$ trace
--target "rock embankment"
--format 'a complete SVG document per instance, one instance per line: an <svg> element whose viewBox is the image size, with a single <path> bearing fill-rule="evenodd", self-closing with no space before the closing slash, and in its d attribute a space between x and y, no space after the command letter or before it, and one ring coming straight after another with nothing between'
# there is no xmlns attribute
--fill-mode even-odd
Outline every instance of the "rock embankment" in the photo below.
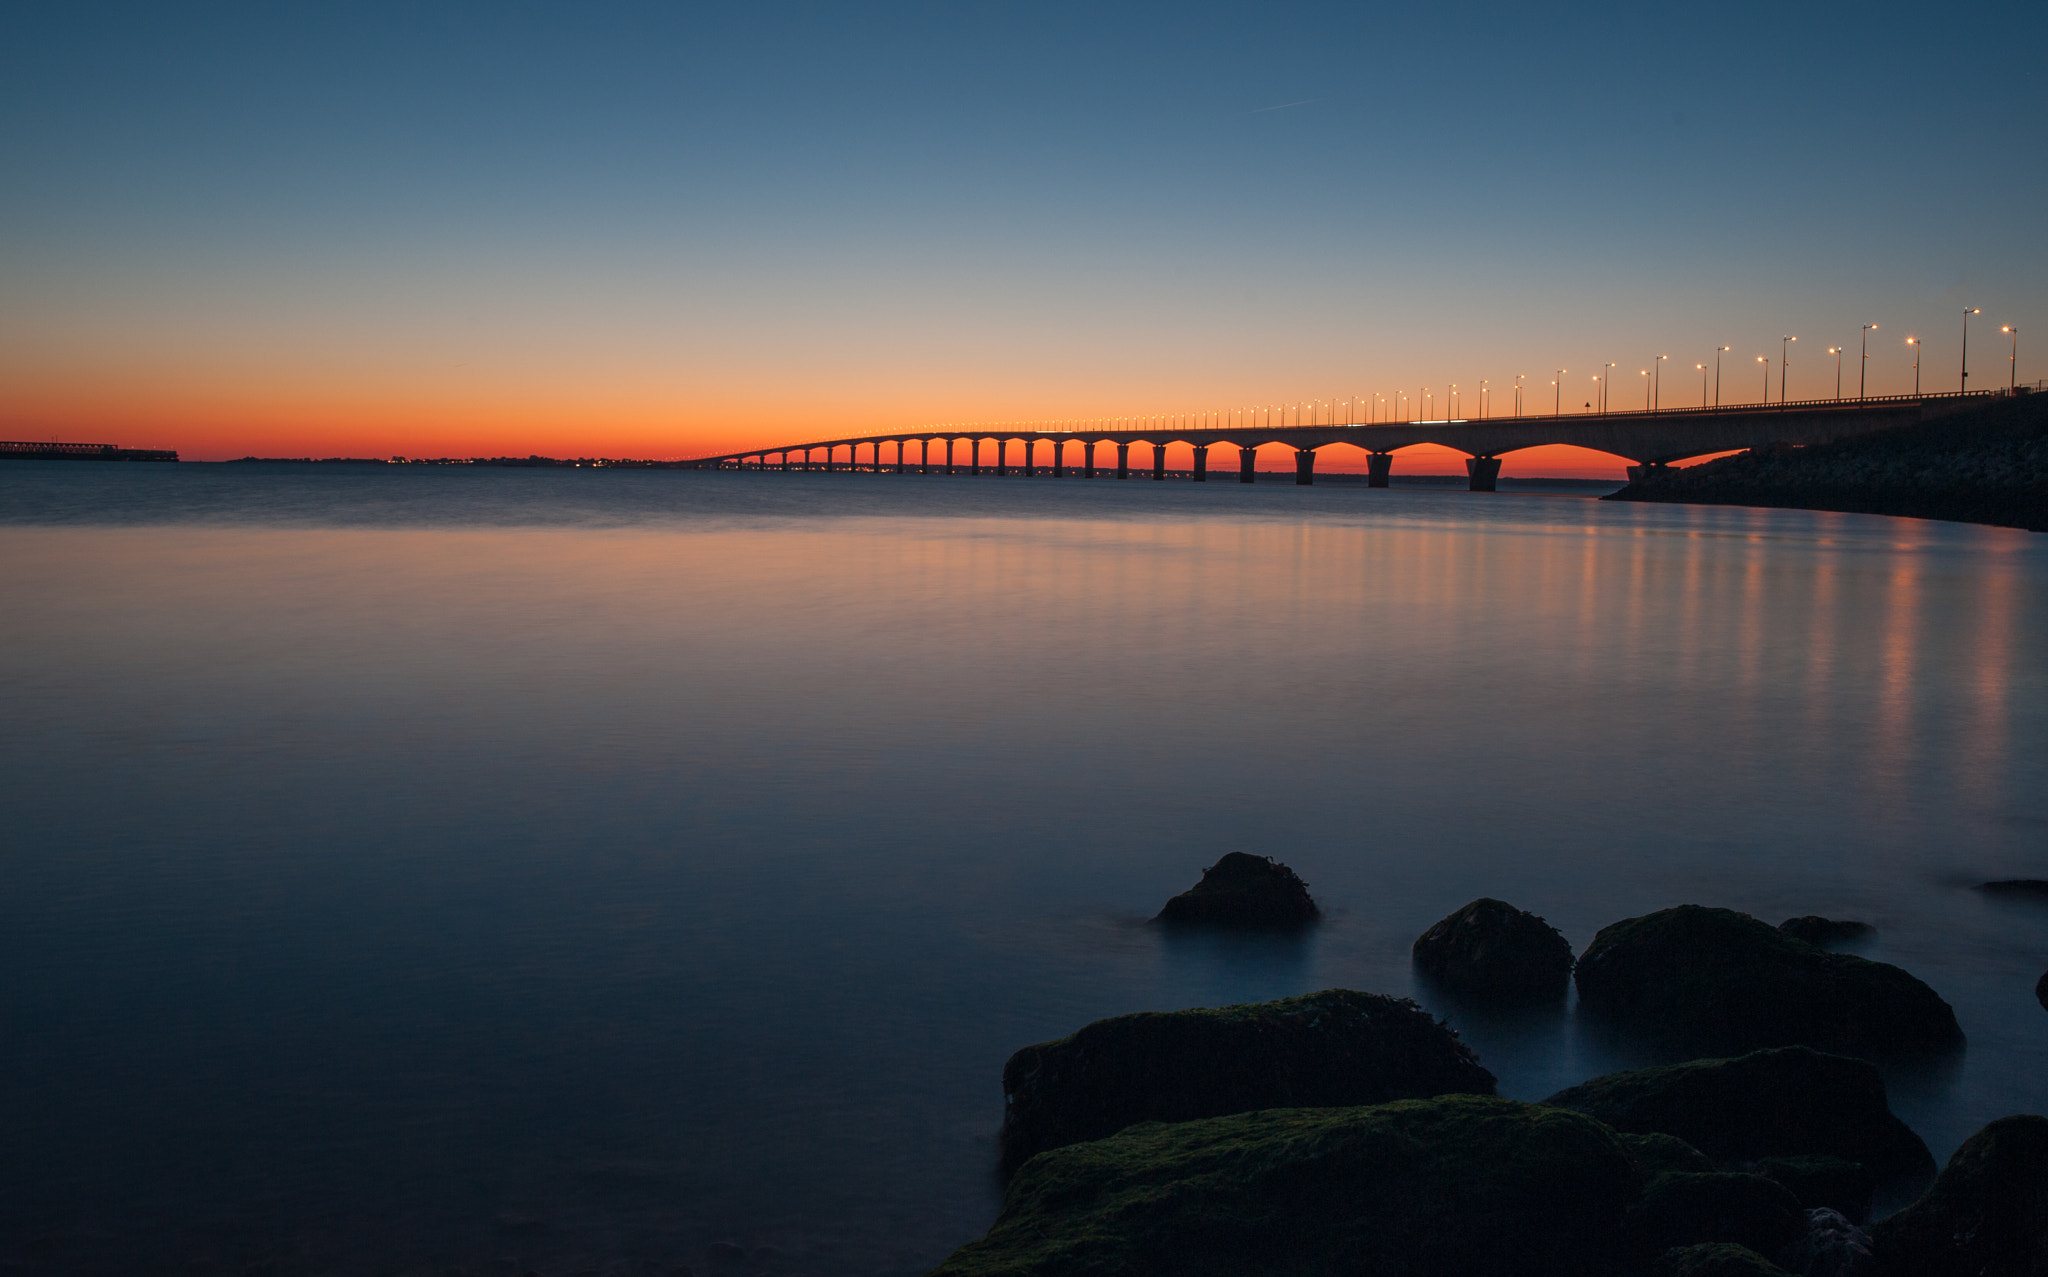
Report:
<svg viewBox="0 0 2048 1277"><path fill-rule="evenodd" d="M1651 469L1605 500L1761 506L1869 513L1981 523L2048 531L2048 393L2005 399L1917 424L1807 447L1781 446L1752 450L1682 469Z"/></svg>

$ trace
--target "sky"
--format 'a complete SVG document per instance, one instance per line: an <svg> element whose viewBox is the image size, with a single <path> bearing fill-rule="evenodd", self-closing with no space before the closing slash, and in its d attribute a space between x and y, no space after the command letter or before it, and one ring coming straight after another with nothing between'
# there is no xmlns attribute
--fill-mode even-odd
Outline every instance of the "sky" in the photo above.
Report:
<svg viewBox="0 0 2048 1277"><path fill-rule="evenodd" d="M1532 409L1594 398L1592 375L1616 363L1613 403L1634 406L1656 355L1664 403L1699 402L1699 365L1726 344L1722 397L1756 398L1759 364L1793 334L1790 397L1833 394L1835 344L1852 394L1866 322L1871 394L1912 389L1910 334L1924 338L1924 385L1954 388L1968 306L1973 384L2006 382L2009 324L2019 328L2019 380L2048 375L2048 5L1626 5L652 3L152 4L16 1L0 16L0 436L177 448L183 456L690 456L944 423L1094 419L1405 394L1458 382L1465 417L1484 378L1492 413L1510 412L1518 373ZM1510 456L1509 473L1611 462L1561 453Z"/></svg>

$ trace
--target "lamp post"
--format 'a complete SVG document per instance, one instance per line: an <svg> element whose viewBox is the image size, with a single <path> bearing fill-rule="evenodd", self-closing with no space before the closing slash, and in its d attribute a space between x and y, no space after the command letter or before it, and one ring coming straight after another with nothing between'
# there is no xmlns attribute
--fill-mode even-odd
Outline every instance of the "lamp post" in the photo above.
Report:
<svg viewBox="0 0 2048 1277"><path fill-rule="evenodd" d="M1602 375L1597 374L1592 376L1592 380L1596 383L1596 404L1588 404L1587 408L1604 416L1606 399Z"/></svg>
<svg viewBox="0 0 2048 1277"><path fill-rule="evenodd" d="M1480 390L1479 415L1481 420L1486 420L1488 405L1489 379L1482 379Z"/></svg>
<svg viewBox="0 0 2048 1277"><path fill-rule="evenodd" d="M1448 383L1447 387L1446 408L1446 424L1450 422L1455 415L1457 383Z"/></svg>
<svg viewBox="0 0 2048 1277"><path fill-rule="evenodd" d="M1653 362L1653 410L1661 409L1661 362L1668 360L1668 355L1658 355Z"/></svg>
<svg viewBox="0 0 2048 1277"><path fill-rule="evenodd" d="M1602 389L1600 400L1600 410L1603 415L1607 412L1610 401L1608 391L1611 385L1611 369L1617 365L1611 362L1604 365L1603 371L1607 373L1607 377L1601 381Z"/></svg>
<svg viewBox="0 0 2048 1277"><path fill-rule="evenodd" d="M1835 398L1838 402L1841 397L1841 348L1830 346L1827 351L1837 358L1837 382Z"/></svg>
<svg viewBox="0 0 2048 1277"><path fill-rule="evenodd" d="M1916 337L1910 336L1906 339L1906 344L1913 347L1915 357L1913 365L1915 376L1915 385L1914 394L1917 399L1921 392L1920 369L1921 364L1920 353L1921 346Z"/></svg>
<svg viewBox="0 0 2048 1277"><path fill-rule="evenodd" d="M1859 367L1859 400L1866 398L1867 364L1868 357L1867 350L1867 333L1880 327L1876 324L1867 324L1862 326L1862 338L1861 357Z"/></svg>
<svg viewBox="0 0 2048 1277"><path fill-rule="evenodd" d="M2012 346L2009 358L2009 395L2016 390L2016 371L2017 327L2008 325L2000 330L2012 335Z"/></svg>
<svg viewBox="0 0 2048 1277"><path fill-rule="evenodd" d="M1970 316L1981 313L1980 308L1971 308L1963 310L1963 330L1960 392L1967 392L1967 349L1968 323Z"/></svg>
<svg viewBox="0 0 2048 1277"><path fill-rule="evenodd" d="M1766 356L1758 356L1757 360L1762 367L1762 404L1768 405L1768 396L1769 364Z"/></svg>
<svg viewBox="0 0 2048 1277"><path fill-rule="evenodd" d="M1696 364L1696 369L1702 372L1702 406L1704 409L1707 405L1708 387L1704 362Z"/></svg>
<svg viewBox="0 0 2048 1277"><path fill-rule="evenodd" d="M1714 375L1714 407L1719 408L1720 393L1721 361L1722 354L1733 348L1725 346L1717 347Z"/></svg>
<svg viewBox="0 0 2048 1277"><path fill-rule="evenodd" d="M1557 379L1552 382L1554 388L1558 388L1554 397L1554 416L1561 416L1561 378L1569 370L1561 369L1557 372Z"/></svg>
<svg viewBox="0 0 2048 1277"><path fill-rule="evenodd" d="M1639 375L1645 376L1645 410L1647 414L1651 410L1652 396L1652 383L1649 370L1639 370Z"/></svg>
<svg viewBox="0 0 2048 1277"><path fill-rule="evenodd" d="M1513 398L1514 402L1514 416L1519 419L1523 413L1522 394L1522 381L1525 374L1517 374L1514 380Z"/></svg>
<svg viewBox="0 0 2048 1277"><path fill-rule="evenodd" d="M1784 404L1786 400L1786 374L1789 367L1789 341L1797 340L1796 336L1787 336L1782 338L1781 349L1780 405Z"/></svg>

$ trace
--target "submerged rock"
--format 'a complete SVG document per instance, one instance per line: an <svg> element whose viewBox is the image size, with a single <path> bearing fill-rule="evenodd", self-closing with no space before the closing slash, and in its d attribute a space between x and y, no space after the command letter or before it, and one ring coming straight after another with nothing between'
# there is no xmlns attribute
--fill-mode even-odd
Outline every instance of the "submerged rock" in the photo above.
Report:
<svg viewBox="0 0 2048 1277"><path fill-rule="evenodd" d="M1003 1166L1009 1171L1042 1151L1111 1135L1136 1122L1179 1122L1268 1108L1353 1106L1455 1093L1493 1095L1496 1081L1457 1035L1409 1000L1338 989L1272 1002L1166 1013L1140 1013L1096 1021L1064 1039L1022 1048L1009 1059L1003 1074L1006 1108L1001 1137Z"/></svg>
<svg viewBox="0 0 2048 1277"><path fill-rule="evenodd" d="M1964 1039L1951 1007L1928 986L1900 968L1847 954L1826 952L1736 911L1688 905L1618 922L1602 930L1576 964L1575 977L1584 1010L1624 1026L1660 1033L1712 1049L1741 1050L1793 1044L1860 1055L1960 1046Z"/></svg>
<svg viewBox="0 0 2048 1277"><path fill-rule="evenodd" d="M1722 1163L1744 1163L1766 1158L1830 1155L1863 1165L1880 1179L1933 1175L1934 1162L1924 1142L1889 1110L1884 1084L1876 1068L1867 1062L1796 1047L1760 1051L1730 1059L1714 1059L1606 1075L1557 1093L1543 1103L1589 1114L1619 1131L1673 1135Z"/></svg>
<svg viewBox="0 0 2048 1277"><path fill-rule="evenodd" d="M1674 1248L1666 1253L1652 1270L1652 1277L1792 1277L1789 1273L1747 1247L1728 1243L1712 1243Z"/></svg>
<svg viewBox="0 0 2048 1277"><path fill-rule="evenodd" d="M2048 1272L2048 1118L2024 1114L1994 1121L1961 1145L1928 1192L1913 1205L1877 1223L1871 1231L1878 1272L1888 1277L2041 1277Z"/></svg>
<svg viewBox="0 0 2048 1277"><path fill-rule="evenodd" d="M1349 1109L1276 1109L1179 1124L1144 1123L1104 1140L1062 1148L1034 1159L1009 1182L1003 1212L985 1237L960 1249L936 1269L933 1277L1148 1277L1222 1277L1243 1274L1457 1274L1461 1277L1599 1277L1617 1272L1626 1214L1642 1183L1614 1132L1581 1114L1467 1094Z"/></svg>
<svg viewBox="0 0 2048 1277"><path fill-rule="evenodd" d="M1876 930L1869 924L1859 921L1829 919L1815 914L1786 920L1778 926L1778 930L1793 938L1818 947L1854 942L1873 936Z"/></svg>
<svg viewBox="0 0 2048 1277"><path fill-rule="evenodd" d="M2048 899L2048 880L2032 879L2013 879L1986 882L1979 885L1977 890L1993 896L2019 897Z"/></svg>
<svg viewBox="0 0 2048 1277"><path fill-rule="evenodd" d="M1569 986L1573 957L1569 941L1542 918L1495 899L1481 897L1428 928L1411 947L1414 964L1424 974L1454 992L1483 999L1563 999Z"/></svg>
<svg viewBox="0 0 2048 1277"><path fill-rule="evenodd" d="M1301 878L1291 869L1271 858L1233 851L1205 870L1198 885L1170 899L1155 920L1161 922L1258 929L1292 929L1310 924L1320 913Z"/></svg>

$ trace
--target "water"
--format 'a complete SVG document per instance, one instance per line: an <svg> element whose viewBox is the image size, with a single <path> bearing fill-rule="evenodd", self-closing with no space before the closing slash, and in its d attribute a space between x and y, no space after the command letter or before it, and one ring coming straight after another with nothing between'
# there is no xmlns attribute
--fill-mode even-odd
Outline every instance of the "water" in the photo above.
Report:
<svg viewBox="0 0 2048 1277"><path fill-rule="evenodd" d="M1602 924L1681 901L1871 920L1881 933L1865 951L1923 976L1956 1006L1971 1046L1955 1067L1893 1078L1894 1103L1941 1157L1986 1120L2048 1101L2048 1021L2031 992L2048 959L2048 910L1981 898L1972 882L2048 873L2048 539L2005 530L1844 515L1601 503L1572 496L897 476L9 463L0 482L0 1270L39 1273L740 1272L917 1273L991 1221L1001 1065L1010 1051L1105 1015L1351 987L1415 994L1406 947L1426 925L1480 893L1539 911L1582 947ZM1177 940L1142 921L1228 849L1277 854L1307 877L1330 917L1304 941ZM1494 1021L1441 1004L1513 1097L1530 1098L1640 1058L1559 1018Z"/></svg>

